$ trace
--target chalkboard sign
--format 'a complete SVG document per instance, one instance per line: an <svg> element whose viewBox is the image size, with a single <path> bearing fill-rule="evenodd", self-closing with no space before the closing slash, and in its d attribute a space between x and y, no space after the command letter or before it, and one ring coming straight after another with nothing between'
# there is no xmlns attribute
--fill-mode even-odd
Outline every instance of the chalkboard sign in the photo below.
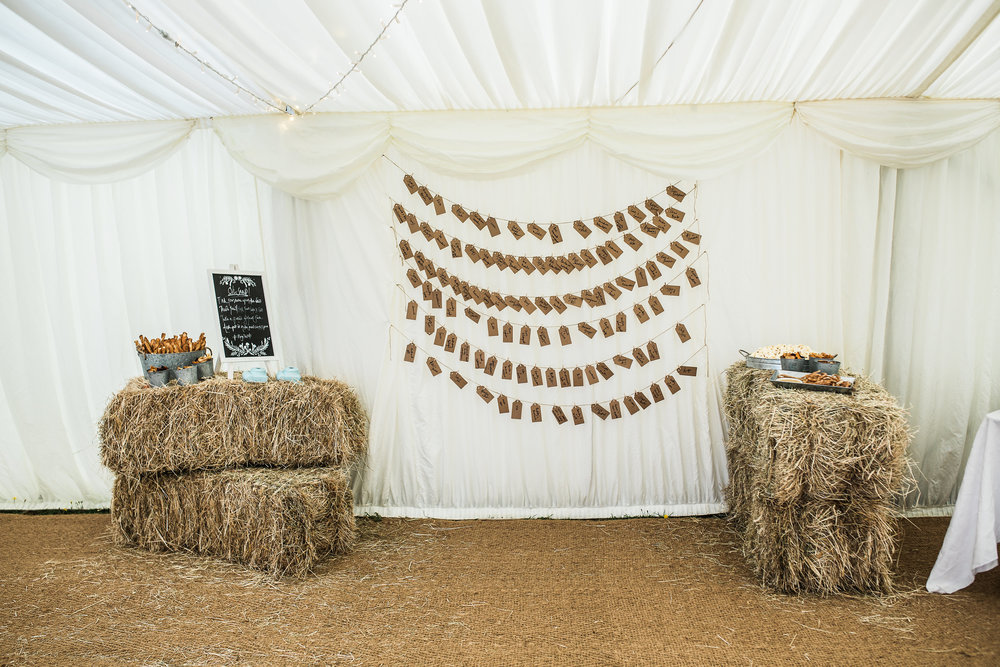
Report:
<svg viewBox="0 0 1000 667"><path fill-rule="evenodd" d="M263 274L231 271L210 271L223 348L223 358L229 360L269 360L275 358L275 348L268 315Z"/></svg>

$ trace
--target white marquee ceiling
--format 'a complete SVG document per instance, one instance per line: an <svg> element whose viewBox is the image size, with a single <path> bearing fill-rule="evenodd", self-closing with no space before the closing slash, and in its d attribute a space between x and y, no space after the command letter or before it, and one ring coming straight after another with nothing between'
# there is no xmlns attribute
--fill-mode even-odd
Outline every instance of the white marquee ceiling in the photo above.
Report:
<svg viewBox="0 0 1000 667"><path fill-rule="evenodd" d="M173 40L275 106L328 111L551 108L922 96L933 98L1000 98L1000 1L996 0L602 0L411 0L339 92L315 103L370 45L402 0L131 0L133 5L172 38L167 41L121 0L0 0L0 127L45 123L139 120L249 114L273 111L174 46Z"/></svg>

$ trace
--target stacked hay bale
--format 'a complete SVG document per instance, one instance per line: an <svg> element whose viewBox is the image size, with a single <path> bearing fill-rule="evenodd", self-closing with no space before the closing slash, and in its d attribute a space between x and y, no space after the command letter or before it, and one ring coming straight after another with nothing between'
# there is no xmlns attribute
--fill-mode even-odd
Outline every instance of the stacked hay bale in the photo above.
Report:
<svg viewBox="0 0 1000 667"><path fill-rule="evenodd" d="M324 557L350 550L354 531L353 502L347 468L365 452L367 444L367 415L351 388L338 381L305 377L301 383L273 382L254 384L217 377L191 386L154 388L136 377L110 401L100 422L102 462L116 474L112 497L112 522L116 543L155 550L181 550L220 557L280 576L306 574Z"/></svg>
<svg viewBox="0 0 1000 667"><path fill-rule="evenodd" d="M725 407L730 433L726 448L731 480L726 493L732 520L742 536L742 550L764 585L782 592L810 591L825 594L848 590L886 594L892 590L897 524L896 502L906 477L906 450L910 438L905 413L889 393L866 377L857 377L853 395L775 388L769 381L772 371L749 369L742 361L728 368Z"/></svg>

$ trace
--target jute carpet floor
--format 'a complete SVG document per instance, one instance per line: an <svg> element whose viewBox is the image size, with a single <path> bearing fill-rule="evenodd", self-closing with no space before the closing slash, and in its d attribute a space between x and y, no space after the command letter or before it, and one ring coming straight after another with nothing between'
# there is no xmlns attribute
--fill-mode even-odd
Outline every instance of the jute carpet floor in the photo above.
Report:
<svg viewBox="0 0 1000 667"><path fill-rule="evenodd" d="M107 514L33 516L0 514L0 665L400 664L413 665L496 664L624 665L639 664L901 664L998 664L1000 660L1000 569L980 575L972 587L949 597L921 592L944 534L947 518L904 521L898 580L901 593L891 598L783 596L761 590L738 552L734 535L719 518L691 518L566 521L513 521L359 520L360 536L353 555L326 563L315 576L303 580L275 582L226 563L182 555L154 555L111 547Z"/></svg>

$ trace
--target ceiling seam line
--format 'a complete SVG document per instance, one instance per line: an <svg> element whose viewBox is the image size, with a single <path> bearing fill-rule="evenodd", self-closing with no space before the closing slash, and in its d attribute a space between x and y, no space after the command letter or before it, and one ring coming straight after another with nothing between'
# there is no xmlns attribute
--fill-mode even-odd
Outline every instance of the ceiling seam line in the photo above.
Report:
<svg viewBox="0 0 1000 667"><path fill-rule="evenodd" d="M970 48L972 44L996 18L1000 12L1000 0L994 0L991 6L987 8L981 17L977 20L966 34L955 46L944 59L907 98L919 98Z"/></svg>

